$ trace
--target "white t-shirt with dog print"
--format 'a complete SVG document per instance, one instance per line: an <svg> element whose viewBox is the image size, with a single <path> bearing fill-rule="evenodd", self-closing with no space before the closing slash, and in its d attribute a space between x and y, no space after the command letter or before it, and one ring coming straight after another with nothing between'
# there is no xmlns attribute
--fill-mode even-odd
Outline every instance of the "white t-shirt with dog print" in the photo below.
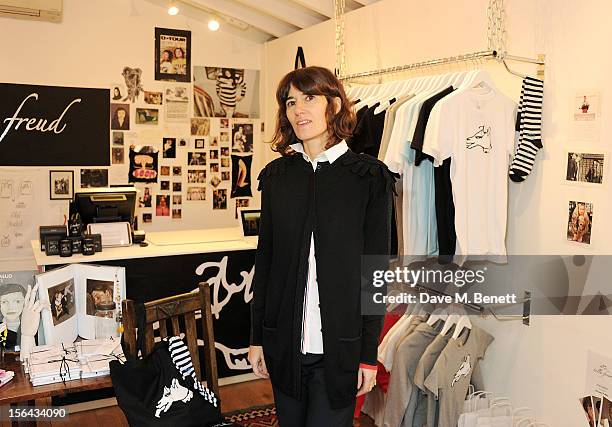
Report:
<svg viewBox="0 0 612 427"><path fill-rule="evenodd" d="M451 157L451 177L455 210L455 228L457 236L456 255L463 261L466 256L485 256L490 259L497 257L505 261L506 250L505 243L507 212L508 170L514 150L516 103L495 89L479 86L458 91L437 103L431 113L424 139L423 152L434 157L434 165L438 166L447 158Z"/></svg>

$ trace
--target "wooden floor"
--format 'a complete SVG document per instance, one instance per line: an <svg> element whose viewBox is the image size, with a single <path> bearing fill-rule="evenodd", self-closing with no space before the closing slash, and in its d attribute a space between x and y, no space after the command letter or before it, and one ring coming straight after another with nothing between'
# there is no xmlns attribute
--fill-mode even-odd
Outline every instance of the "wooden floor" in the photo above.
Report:
<svg viewBox="0 0 612 427"><path fill-rule="evenodd" d="M273 393L269 380L255 380L220 387L220 395L222 403L222 412L226 413L254 406L264 405L273 403ZM83 426L92 427L104 427L108 426L117 427L129 427L128 423L121 409L117 406L70 414L67 421L52 423L52 427L79 427ZM369 427L374 426L370 418L366 416L362 416L361 420L355 420L354 426Z"/></svg>

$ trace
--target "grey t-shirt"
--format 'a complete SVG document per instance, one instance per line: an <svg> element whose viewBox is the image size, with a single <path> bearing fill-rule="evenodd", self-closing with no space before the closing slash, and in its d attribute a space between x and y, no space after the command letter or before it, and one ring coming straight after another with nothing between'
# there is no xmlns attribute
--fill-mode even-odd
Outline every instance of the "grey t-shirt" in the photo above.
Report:
<svg viewBox="0 0 612 427"><path fill-rule="evenodd" d="M385 427L396 427L402 425L407 425L412 426L412 418L416 405L416 398L414 395L417 387L413 385L413 379L416 368L421 356L429 344L434 340L437 335L437 331L425 322L418 324L412 333L404 338L398 346L394 359L393 369L391 373L387 395L388 397L385 407L384 424Z"/></svg>
<svg viewBox="0 0 612 427"><path fill-rule="evenodd" d="M436 361L431 372L427 377L423 385L437 397L439 402L438 427L456 427L462 410L474 369L483 357L488 347L494 338L484 330L473 325L471 330L465 329L457 340L450 340Z"/></svg>

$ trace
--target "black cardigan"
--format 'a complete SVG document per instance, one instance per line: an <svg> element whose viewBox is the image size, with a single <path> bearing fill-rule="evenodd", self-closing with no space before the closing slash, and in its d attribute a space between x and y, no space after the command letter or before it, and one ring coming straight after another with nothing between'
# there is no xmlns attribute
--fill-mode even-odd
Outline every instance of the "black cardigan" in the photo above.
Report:
<svg viewBox="0 0 612 427"><path fill-rule="evenodd" d="M324 353L324 370L331 407L340 408L351 404L357 391L357 371L360 362L376 366L378 340L383 320L381 315L361 315L361 256L365 254L388 255L390 250L390 233L395 179L400 176L391 172L384 163L366 154L358 154L349 149L332 163L319 162L316 172L300 153L278 158L268 163L258 176L259 189L262 193L260 227L253 282L254 297L251 306L251 345L263 345L265 361L273 384L290 396L300 399L300 350L304 292L306 287L311 231L314 237Z"/></svg>

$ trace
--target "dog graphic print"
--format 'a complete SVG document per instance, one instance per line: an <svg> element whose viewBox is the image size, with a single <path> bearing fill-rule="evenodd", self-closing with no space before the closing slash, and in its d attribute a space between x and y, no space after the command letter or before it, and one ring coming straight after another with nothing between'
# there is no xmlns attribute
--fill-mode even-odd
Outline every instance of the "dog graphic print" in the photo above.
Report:
<svg viewBox="0 0 612 427"><path fill-rule="evenodd" d="M157 404L156 409L155 416L159 418L161 412L167 412L174 402L181 401L185 403L189 402L193 396L193 392L180 384L176 378L174 378L171 383L171 386L169 387L164 386L163 394Z"/></svg>
<svg viewBox="0 0 612 427"><path fill-rule="evenodd" d="M491 127L479 126L478 130L475 134L471 136L466 138L466 149L472 149L478 147L482 148L484 153L488 153L492 148L490 133L491 133Z"/></svg>
<svg viewBox="0 0 612 427"><path fill-rule="evenodd" d="M471 371L472 370L471 359L469 354L465 356L464 360L455 374L452 382L451 387L454 387L455 383L456 383L463 377L467 377Z"/></svg>

